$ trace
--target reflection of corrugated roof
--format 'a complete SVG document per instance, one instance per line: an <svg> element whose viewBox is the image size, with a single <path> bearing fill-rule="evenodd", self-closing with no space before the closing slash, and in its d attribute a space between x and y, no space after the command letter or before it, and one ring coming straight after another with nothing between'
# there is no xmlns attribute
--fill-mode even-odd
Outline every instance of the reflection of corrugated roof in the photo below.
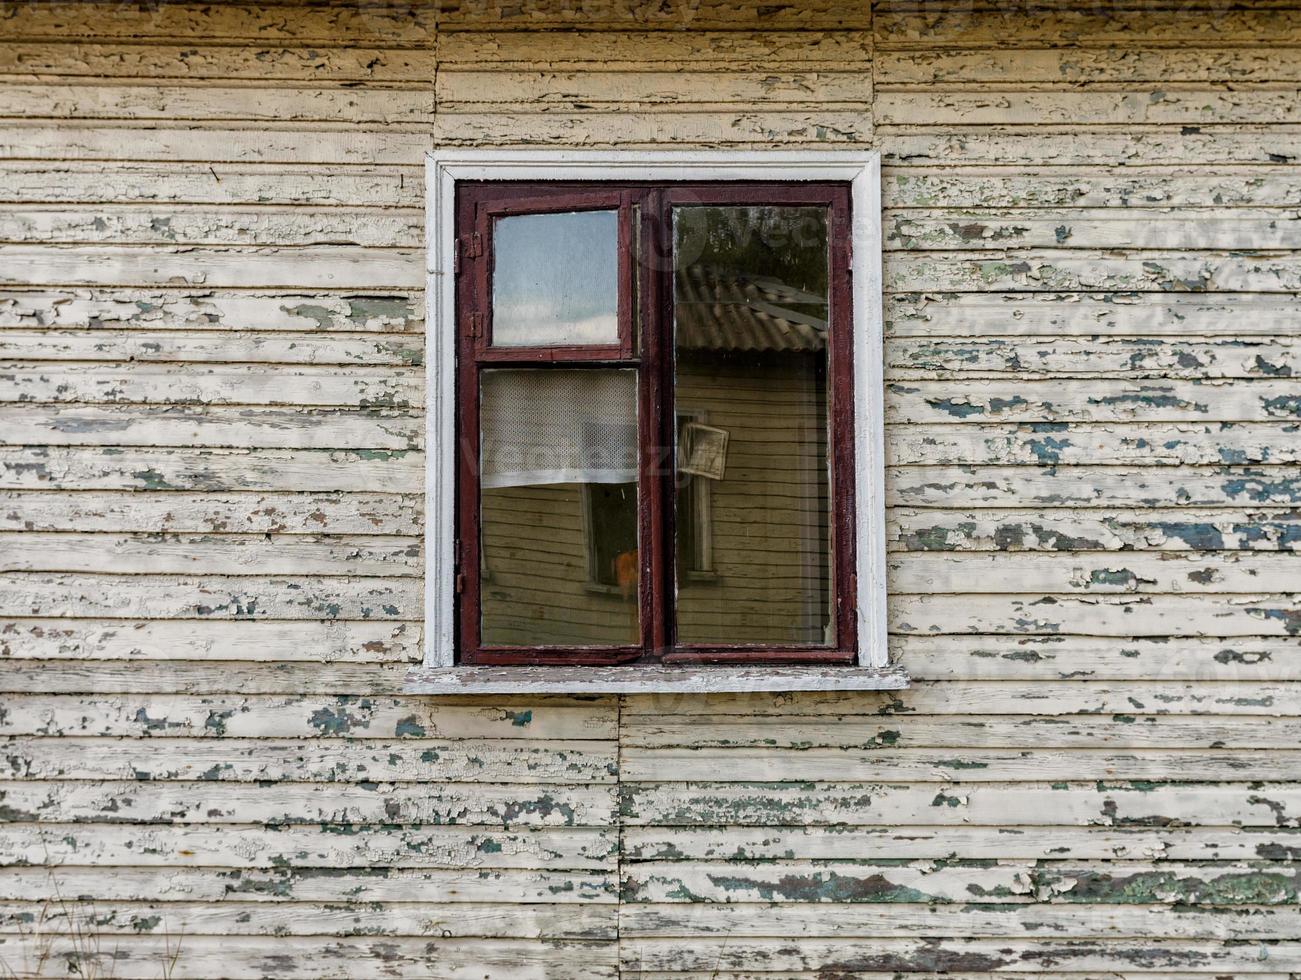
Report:
<svg viewBox="0 0 1301 980"><path fill-rule="evenodd" d="M819 351L825 349L827 319L800 312L793 305L826 309L826 298L807 293L775 280L724 273L697 264L678 271L676 275L674 304L676 344L680 348L755 351Z"/></svg>

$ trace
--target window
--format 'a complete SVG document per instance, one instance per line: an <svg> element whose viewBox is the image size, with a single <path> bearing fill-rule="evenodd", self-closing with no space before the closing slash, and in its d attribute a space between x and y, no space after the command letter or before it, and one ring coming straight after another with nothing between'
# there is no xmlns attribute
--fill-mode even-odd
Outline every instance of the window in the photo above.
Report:
<svg viewBox="0 0 1301 980"><path fill-rule="evenodd" d="M537 153L481 151L482 166L431 163L434 233L430 345L429 666L573 665L578 666L885 666L882 591L879 269L854 258L855 246L875 255L875 158L754 153L734 167L707 154L648 168L636 153L555 154L556 166L543 169Z"/></svg>

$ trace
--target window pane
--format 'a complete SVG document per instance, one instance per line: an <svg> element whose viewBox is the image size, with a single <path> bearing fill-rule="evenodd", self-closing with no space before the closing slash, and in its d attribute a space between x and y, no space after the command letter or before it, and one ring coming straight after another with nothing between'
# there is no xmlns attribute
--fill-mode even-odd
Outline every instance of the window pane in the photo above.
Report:
<svg viewBox="0 0 1301 980"><path fill-rule="evenodd" d="M679 486L709 480L712 576L692 575L690 554L698 548L696 524L678 515L676 624L678 641L685 644L823 645L833 642L827 377L828 262L826 209L814 207L692 207L674 209L675 405L679 414L708 420L678 427L677 464Z"/></svg>
<svg viewBox="0 0 1301 980"><path fill-rule="evenodd" d="M493 234L493 306L492 339L493 346L549 346L617 343L618 218L616 210L511 216L496 219Z"/></svg>
<svg viewBox="0 0 1301 980"><path fill-rule="evenodd" d="M619 369L485 370L481 390L481 641L488 646L579 646L636 644L640 638L638 621L637 476L638 446L635 371Z"/></svg>

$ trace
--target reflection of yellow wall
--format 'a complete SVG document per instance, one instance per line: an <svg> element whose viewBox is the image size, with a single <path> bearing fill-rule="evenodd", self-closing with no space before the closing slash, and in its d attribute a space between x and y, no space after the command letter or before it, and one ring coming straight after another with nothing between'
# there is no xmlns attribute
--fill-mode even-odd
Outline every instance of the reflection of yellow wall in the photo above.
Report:
<svg viewBox="0 0 1301 980"><path fill-rule="evenodd" d="M815 366L817 356L786 353L729 367L723 358L686 357L678 367L677 410L704 413L710 423L730 433L726 475L712 486L713 580L682 582L679 592L679 631L682 642L822 643L827 619L828 532L824 386ZM490 578L483 584L484 642L495 645L634 642L633 613L622 597L589 590L581 488L574 484L487 490L483 496L484 562Z"/></svg>
<svg viewBox="0 0 1301 980"><path fill-rule="evenodd" d="M584 499L580 484L561 484L484 490L482 500L483 565L487 575L482 585L483 643L494 645L630 644L638 642L634 603L617 594L591 591L588 584L588 563L583 515Z"/></svg>

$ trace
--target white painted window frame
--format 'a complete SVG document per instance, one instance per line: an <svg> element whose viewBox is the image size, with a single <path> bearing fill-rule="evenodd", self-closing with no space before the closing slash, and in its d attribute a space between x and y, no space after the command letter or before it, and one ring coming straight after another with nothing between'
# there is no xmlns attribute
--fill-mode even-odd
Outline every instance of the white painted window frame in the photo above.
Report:
<svg viewBox="0 0 1301 980"><path fill-rule="evenodd" d="M426 360L425 669L445 669L455 666L454 574L456 436L455 417L456 287L454 269L456 184L465 181L721 181L850 182L852 189L852 258L855 491L858 667L879 669L889 667L886 615L884 467L882 258L879 152L857 149L755 150L723 151L642 149L615 150L439 148L426 154ZM707 668L715 673L738 670L726 665ZM586 668L598 674L615 668Z"/></svg>

